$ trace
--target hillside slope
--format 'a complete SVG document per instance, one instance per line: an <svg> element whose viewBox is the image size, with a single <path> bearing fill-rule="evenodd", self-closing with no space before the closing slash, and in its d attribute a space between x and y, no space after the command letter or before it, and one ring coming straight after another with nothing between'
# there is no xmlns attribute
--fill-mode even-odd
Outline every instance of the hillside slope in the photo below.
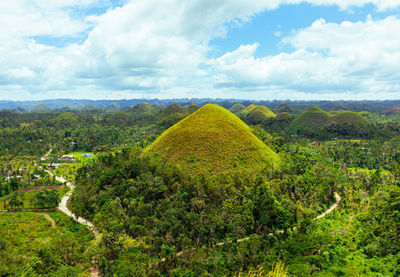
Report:
<svg viewBox="0 0 400 277"><path fill-rule="evenodd" d="M220 173L235 170L256 172L266 167L277 166L279 159L278 155L252 134L248 126L232 113L218 105L208 104L167 130L151 145L145 151L145 153L157 153L161 158L173 163L182 168L188 169L192 174L203 173Z"/></svg>

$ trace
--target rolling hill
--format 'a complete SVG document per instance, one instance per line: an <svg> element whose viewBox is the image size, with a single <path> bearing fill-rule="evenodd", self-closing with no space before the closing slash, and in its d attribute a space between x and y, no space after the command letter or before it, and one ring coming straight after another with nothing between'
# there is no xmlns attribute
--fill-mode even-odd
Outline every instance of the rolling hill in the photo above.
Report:
<svg viewBox="0 0 400 277"><path fill-rule="evenodd" d="M145 149L145 154L153 153L183 169L188 170L191 174L210 173L224 173L234 171L245 171L255 173L266 167L276 167L279 162L279 156L252 134L248 126L232 113L225 109L217 105L211 104L207 104L192 114L176 124L163 133L152 145Z"/></svg>
<svg viewBox="0 0 400 277"><path fill-rule="evenodd" d="M309 136L317 137L323 135L323 133L334 134L341 136L345 136L356 137L363 136L370 122L359 113L348 111L333 111L329 113L314 105L305 111L292 121L290 128L294 131Z"/></svg>
<svg viewBox="0 0 400 277"><path fill-rule="evenodd" d="M276 117L276 115L268 108L265 106L252 104L242 111L242 113L249 122L255 124L261 123L267 119Z"/></svg>

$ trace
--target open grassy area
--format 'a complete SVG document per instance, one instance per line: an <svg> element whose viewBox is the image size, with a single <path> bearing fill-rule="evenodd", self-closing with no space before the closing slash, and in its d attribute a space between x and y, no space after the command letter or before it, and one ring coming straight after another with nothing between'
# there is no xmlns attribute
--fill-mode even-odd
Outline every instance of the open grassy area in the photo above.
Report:
<svg viewBox="0 0 400 277"><path fill-rule="evenodd" d="M54 200L54 203L50 204L51 203L40 205L35 201L36 198L38 193L43 193L46 191L53 191L58 194L56 195L60 200L62 196L68 191L68 187L64 188L55 190L34 190L23 192L19 192L17 193L15 192L10 195L4 196L0 198L0 209L5 209L8 207L13 196L17 195L16 199L22 204L19 206L12 209L16 209L20 210L29 209L55 208L54 209L57 207L57 203Z"/></svg>
<svg viewBox="0 0 400 277"><path fill-rule="evenodd" d="M81 152L71 152L66 155L73 155L76 160L89 159L91 158L88 157L84 157L84 154L91 154L93 158L95 156L93 152L85 152L79 151Z"/></svg>
<svg viewBox="0 0 400 277"><path fill-rule="evenodd" d="M93 237L87 229L61 213L48 213L56 222L56 227L52 228L50 223L43 215L37 214L19 212L21 213L0 213L0 276L79 276L88 276L87 269L89 266L88 258L84 256L84 252Z"/></svg>

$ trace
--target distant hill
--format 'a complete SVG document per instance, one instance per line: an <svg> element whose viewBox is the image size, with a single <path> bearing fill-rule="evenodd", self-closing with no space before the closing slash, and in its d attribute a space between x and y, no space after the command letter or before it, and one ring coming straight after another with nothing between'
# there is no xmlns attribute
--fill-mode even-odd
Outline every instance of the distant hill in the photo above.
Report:
<svg viewBox="0 0 400 277"><path fill-rule="evenodd" d="M346 136L359 136L365 133L370 122L360 114L349 111L343 111L339 112L335 111L329 113L316 106L314 106L309 108L292 121L290 128L298 133L302 133L306 135L318 136L325 132Z"/></svg>
<svg viewBox="0 0 400 277"><path fill-rule="evenodd" d="M279 104L274 110L276 114L285 112L291 114L297 113L297 109L294 108L287 103L283 103Z"/></svg>
<svg viewBox="0 0 400 277"><path fill-rule="evenodd" d="M250 123L256 124L261 123L267 119L276 117L276 115L268 108L262 105L258 105L252 104L245 109L241 112Z"/></svg>
<svg viewBox="0 0 400 277"><path fill-rule="evenodd" d="M385 111L386 114L400 114L400 106L393 106L391 107L390 107L387 109Z"/></svg>
<svg viewBox="0 0 400 277"><path fill-rule="evenodd" d="M32 111L37 112L47 112L51 110L47 107L47 106L43 104L40 104L36 106L32 109Z"/></svg>
<svg viewBox="0 0 400 277"><path fill-rule="evenodd" d="M349 124L362 125L366 125L369 123L364 117L357 113L349 111L344 111L331 116L328 120L325 125L332 125Z"/></svg>
<svg viewBox="0 0 400 277"><path fill-rule="evenodd" d="M167 128L173 125L181 120L187 116L188 114L183 107L182 107L176 103L173 103L167 107L162 111L160 116L161 120L160 121L160 125L166 128Z"/></svg>
<svg viewBox="0 0 400 277"><path fill-rule="evenodd" d="M186 114L186 112L183 107L182 107L176 103L174 103L170 105L163 111L162 112L162 117L166 117L177 113L182 114Z"/></svg>
<svg viewBox="0 0 400 277"><path fill-rule="evenodd" d="M222 107L213 104L209 104L204 106L167 130L151 145L144 152L148 153L158 154L161 158L178 166L188 171L193 174L206 173L206 174L223 173L233 171L243 171L255 173L261 170L265 167L277 166L279 160L279 156L252 134L248 126L232 113Z"/></svg>
<svg viewBox="0 0 400 277"><path fill-rule="evenodd" d="M229 110L233 113L237 115L238 114L244 110L245 108L245 106L244 105L240 103L237 103L233 105Z"/></svg>
<svg viewBox="0 0 400 277"><path fill-rule="evenodd" d="M20 101L0 100L0 110L7 109L16 111L31 110L35 107L41 104L52 110L61 108L67 106L73 109L127 109L131 108L140 103L148 103L153 106L157 106L162 105L167 106L173 103L176 103L182 106L194 104L202 106L208 103L212 103L217 104L226 108L230 108L235 104L241 104L245 106L252 104L263 105L269 108L274 108L275 113L284 112L294 113L289 110L285 110L289 107L296 110L303 110L312 105L316 105L326 110L338 109L354 111L358 112L363 111L367 111L377 113L382 113L387 109L394 106L400 106L400 100L372 101L315 101L287 100L283 103L277 100L262 100L258 101L250 100L210 98L183 98L181 99L133 99L111 100L68 99L41 100L35 101Z"/></svg>
<svg viewBox="0 0 400 277"><path fill-rule="evenodd" d="M156 108L149 104L150 103L145 102L144 103L140 103L131 108L129 111L135 114L138 114L151 113L155 112Z"/></svg>
<svg viewBox="0 0 400 277"><path fill-rule="evenodd" d="M276 119L281 120L289 119L291 116L288 112L280 112L276 117Z"/></svg>
<svg viewBox="0 0 400 277"><path fill-rule="evenodd" d="M300 130L303 128L313 126L324 125L327 121L329 117L329 113L328 113L324 111L320 108L316 106L312 106L302 113L296 118L295 118L291 124L291 128L298 130Z"/></svg>
<svg viewBox="0 0 400 277"><path fill-rule="evenodd" d="M188 106L186 110L187 110L187 112L191 114L192 113L193 113L199 109L200 107L196 104L192 104Z"/></svg>

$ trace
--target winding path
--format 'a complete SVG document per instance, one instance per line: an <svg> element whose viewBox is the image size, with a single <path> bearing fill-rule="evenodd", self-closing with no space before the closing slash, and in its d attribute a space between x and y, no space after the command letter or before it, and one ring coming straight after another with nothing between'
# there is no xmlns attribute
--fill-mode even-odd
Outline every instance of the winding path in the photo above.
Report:
<svg viewBox="0 0 400 277"><path fill-rule="evenodd" d="M51 225L51 227L56 227L56 224L53 218L51 218L49 214L45 213L33 213L31 214L42 215L49 221L50 221Z"/></svg>
<svg viewBox="0 0 400 277"><path fill-rule="evenodd" d="M330 213L337 208L337 207L341 201L341 198L337 192L334 192L335 202L330 208L321 214L311 220L318 220L324 217ZM189 253L195 252L198 248L191 248L193 249L184 250L177 253L176 256L179 257ZM267 236L273 236L277 234L284 233L285 230L277 230L276 232L272 233L268 233ZM230 241L226 242L220 242L215 244L214 246L221 246L227 243L231 243L234 241ZM236 240L236 242L240 242L248 240L252 237L249 236L247 237ZM295 230L299 227L298 226L294 226L294 227L287 228L286 230ZM161 260L162 262L166 260L166 258L162 258ZM260 238L264 235L259 235ZM206 246L201 247L206 249Z"/></svg>
<svg viewBox="0 0 400 277"><path fill-rule="evenodd" d="M46 172L52 176L55 176L56 180L62 183L65 183L67 187L71 188L70 189L61 199L58 206L58 210L59 210L68 216L72 218L77 222L88 227L88 228L92 233L96 240L99 236L99 233L93 224L93 223L86 219L82 217L77 217L68 207L68 202L75 188L75 186L70 182L69 182L62 177L56 176L51 172L47 170L44 171ZM94 261L92 261L92 265L88 270L91 277L100 277L101 273L99 269L94 263Z"/></svg>
<svg viewBox="0 0 400 277"><path fill-rule="evenodd" d="M58 210L59 210L79 223L84 225L88 227L95 237L96 239L99 235L99 233L93 224L93 223L86 219L82 217L77 217L68 207L68 202L75 188L75 186L71 183L64 179L63 177L55 176L56 180L62 183L65 183L67 187L71 188L70 189L61 199L58 206ZM46 172L52 176L54 176L54 175L51 171L45 170Z"/></svg>

